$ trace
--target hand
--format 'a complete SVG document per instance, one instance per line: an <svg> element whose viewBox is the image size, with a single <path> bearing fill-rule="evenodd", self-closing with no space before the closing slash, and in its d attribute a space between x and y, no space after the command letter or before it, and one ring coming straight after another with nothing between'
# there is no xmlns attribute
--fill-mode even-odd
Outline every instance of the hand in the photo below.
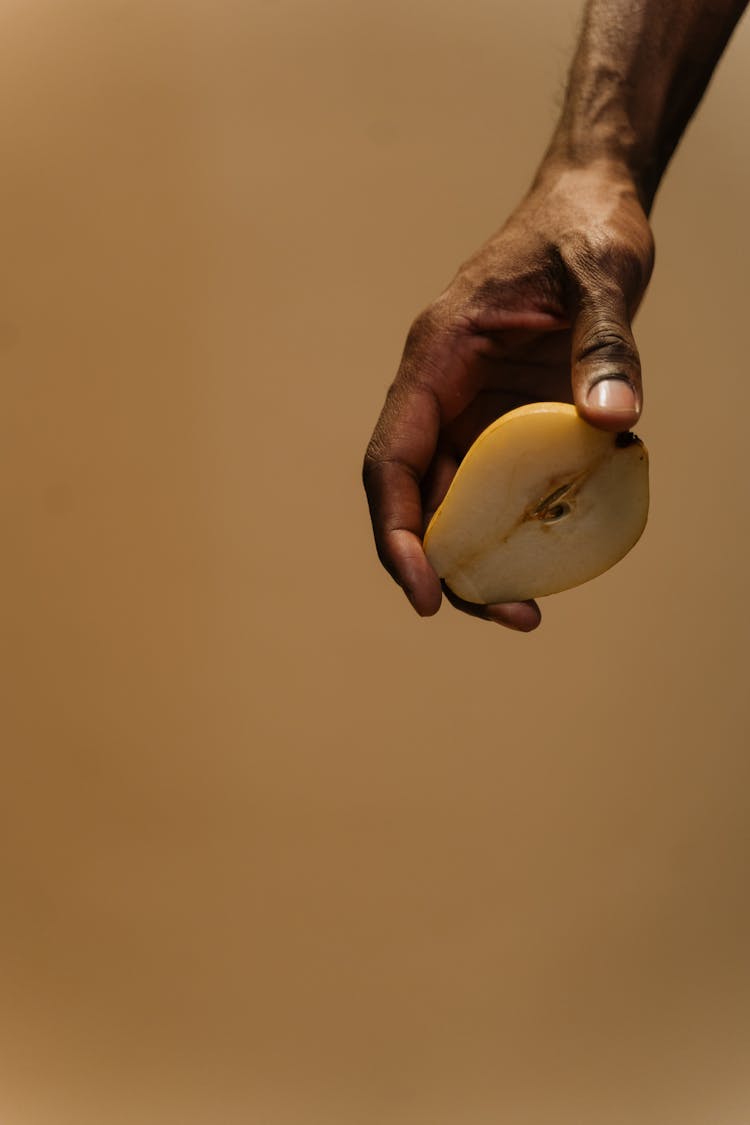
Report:
<svg viewBox="0 0 750 1125"><path fill-rule="evenodd" d="M543 169L526 199L502 229L462 266L449 288L418 316L409 333L399 369L368 447L363 473L379 558L422 617L436 613L441 603L442 585L422 550L422 535L467 450L482 430L506 411L533 401L571 401L592 425L619 432L635 425L642 407L640 363L630 324L647 285L653 265L653 239L632 181L618 168L601 164L592 167ZM526 632L538 626L541 616L535 602L476 607L445 591L452 603L464 611Z"/></svg>

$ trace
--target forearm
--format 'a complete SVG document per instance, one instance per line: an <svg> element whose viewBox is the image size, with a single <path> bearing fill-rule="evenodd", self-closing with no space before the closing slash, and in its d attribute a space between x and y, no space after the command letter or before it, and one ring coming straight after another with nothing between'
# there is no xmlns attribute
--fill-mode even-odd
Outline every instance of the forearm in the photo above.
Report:
<svg viewBox="0 0 750 1125"><path fill-rule="evenodd" d="M588 0L581 35L571 71L561 117L543 166L586 164L601 159L620 166L633 178L645 210L649 210L666 166L704 92L715 67L749 0Z"/></svg>

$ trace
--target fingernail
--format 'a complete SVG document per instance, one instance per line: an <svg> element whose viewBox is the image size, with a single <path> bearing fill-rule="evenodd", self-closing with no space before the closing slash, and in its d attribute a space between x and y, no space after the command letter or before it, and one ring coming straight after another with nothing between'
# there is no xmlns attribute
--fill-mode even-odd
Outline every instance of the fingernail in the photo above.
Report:
<svg viewBox="0 0 750 1125"><path fill-rule="evenodd" d="M587 398L588 405L594 408L614 412L631 413L637 409L636 397L632 385L623 378L606 377L599 380L589 391Z"/></svg>

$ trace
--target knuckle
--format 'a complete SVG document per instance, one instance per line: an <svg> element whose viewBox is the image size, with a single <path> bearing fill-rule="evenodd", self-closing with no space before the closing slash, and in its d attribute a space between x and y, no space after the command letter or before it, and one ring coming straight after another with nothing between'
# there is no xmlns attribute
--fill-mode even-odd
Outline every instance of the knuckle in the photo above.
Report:
<svg viewBox="0 0 750 1125"><path fill-rule="evenodd" d="M601 229L584 232L576 232L567 238L561 248L563 259L582 290L593 288L607 289L614 285L631 299L641 295L647 286L653 269L655 253L654 239L650 227L625 234L620 231Z"/></svg>
<svg viewBox="0 0 750 1125"><path fill-rule="evenodd" d="M427 353L437 341L462 334L472 328L465 295L448 290L419 313L413 322L407 336L405 350L406 355Z"/></svg>
<svg viewBox="0 0 750 1125"><path fill-rule="evenodd" d="M631 335L620 326L602 320L595 323L584 335L581 341L578 359L583 360L594 358L600 360L613 361L635 373L640 372L640 359L635 343Z"/></svg>
<svg viewBox="0 0 750 1125"><path fill-rule="evenodd" d="M368 444L364 457L362 467L362 480L365 490L369 492L374 483L375 479L381 475L384 466L392 459L389 455L385 436L378 427L372 436Z"/></svg>
<svg viewBox="0 0 750 1125"><path fill-rule="evenodd" d="M419 313L413 322L407 335L405 351L409 353L419 352L424 349L441 329L441 317L435 305L430 305Z"/></svg>
<svg viewBox="0 0 750 1125"><path fill-rule="evenodd" d="M368 446L363 460L361 472L362 482L366 490L380 459L372 439Z"/></svg>
<svg viewBox="0 0 750 1125"><path fill-rule="evenodd" d="M585 276L598 268L599 264L606 252L606 239L599 232L593 230L574 230L565 235L560 241L560 255L566 267L576 276Z"/></svg>
<svg viewBox="0 0 750 1125"><path fill-rule="evenodd" d="M362 480L367 490L372 477L379 469L387 455L386 450L387 444L384 431L383 412L367 444L362 464Z"/></svg>

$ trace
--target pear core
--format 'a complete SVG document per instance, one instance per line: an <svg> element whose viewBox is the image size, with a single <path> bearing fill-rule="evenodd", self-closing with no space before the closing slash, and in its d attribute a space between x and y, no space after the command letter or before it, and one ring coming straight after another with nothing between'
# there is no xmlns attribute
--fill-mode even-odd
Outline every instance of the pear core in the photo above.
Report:
<svg viewBox="0 0 750 1125"><path fill-rule="evenodd" d="M619 434L597 429L582 419L571 404L548 402L528 405L507 413L484 430L466 454L443 501L430 522L424 538L425 553L443 582L463 600L484 605L526 600L566 590L598 576L619 561L637 542L646 524L649 503L648 454L641 440L631 433Z"/></svg>

